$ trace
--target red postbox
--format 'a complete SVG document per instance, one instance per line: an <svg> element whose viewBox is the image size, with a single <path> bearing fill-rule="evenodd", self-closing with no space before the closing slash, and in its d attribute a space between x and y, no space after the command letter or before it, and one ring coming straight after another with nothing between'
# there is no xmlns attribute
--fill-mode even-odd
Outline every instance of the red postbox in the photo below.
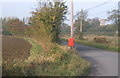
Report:
<svg viewBox="0 0 120 78"><path fill-rule="evenodd" d="M68 41L68 46L72 46L70 47L74 46L74 38L69 38Z"/></svg>

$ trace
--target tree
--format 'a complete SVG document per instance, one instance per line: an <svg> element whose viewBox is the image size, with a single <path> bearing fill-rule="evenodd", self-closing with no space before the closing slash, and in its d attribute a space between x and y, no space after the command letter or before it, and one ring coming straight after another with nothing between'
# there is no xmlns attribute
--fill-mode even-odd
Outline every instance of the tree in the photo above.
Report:
<svg viewBox="0 0 120 78"><path fill-rule="evenodd" d="M7 25L7 20L9 19L5 18L1 18L2 28L2 34L5 35L12 35L12 34L9 30L8 32Z"/></svg>
<svg viewBox="0 0 120 78"><path fill-rule="evenodd" d="M82 40L83 36L82 38L83 34L83 29L87 23L86 21L85 21L87 17L87 13L89 12L83 10L82 8L80 12L77 12L76 17L77 15L77 21L76 19L75 24L77 31L76 29L76 34L78 34L79 38L81 38Z"/></svg>
<svg viewBox="0 0 120 78"><path fill-rule="evenodd" d="M70 26L68 24L64 23L63 22L60 28L60 34L61 36L65 36L70 34Z"/></svg>
<svg viewBox="0 0 120 78"><path fill-rule="evenodd" d="M108 11L109 16L108 17L109 22L110 20L114 22L112 23L115 24L117 26L119 26L120 23L119 20L120 22L120 10L117 10L115 9L111 11ZM117 29L116 32L120 31L120 27L118 27L118 31ZM118 35L120 35L119 33L115 33Z"/></svg>
<svg viewBox="0 0 120 78"><path fill-rule="evenodd" d="M119 10L113 9L115 10L109 11L108 12L109 16L108 17L109 22L110 20L113 21L114 24L118 24L118 18L120 17Z"/></svg>
<svg viewBox="0 0 120 78"><path fill-rule="evenodd" d="M100 23L99 18L96 17L92 19L91 26L95 27L99 27L100 25Z"/></svg>
<svg viewBox="0 0 120 78"><path fill-rule="evenodd" d="M36 12L32 12L34 21L33 20L31 24L33 24L33 22L38 21L42 22L44 25L45 29L47 32L47 33L51 38L52 42L59 42L60 40L59 41L59 36L60 30L59 29L61 25L65 18L65 14L67 13L67 6L65 6L65 2L52 2L54 3L50 2L41 2L39 3L40 5L38 9L36 9Z"/></svg>
<svg viewBox="0 0 120 78"><path fill-rule="evenodd" d="M13 35L23 35L26 27L24 22L20 20L17 18L13 18L15 17L11 18L4 18L2 23L4 24L2 26L3 30L3 34L7 33L5 34L10 33Z"/></svg>

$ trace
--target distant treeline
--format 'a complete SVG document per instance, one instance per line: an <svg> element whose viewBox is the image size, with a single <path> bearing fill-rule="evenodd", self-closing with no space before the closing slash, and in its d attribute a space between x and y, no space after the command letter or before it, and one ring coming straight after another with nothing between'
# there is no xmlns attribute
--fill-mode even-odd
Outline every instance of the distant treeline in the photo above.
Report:
<svg viewBox="0 0 120 78"><path fill-rule="evenodd" d="M20 18L14 17L9 17L7 18L2 18L0 19L2 23L2 34L5 35L12 35L10 36L15 35L25 35L25 32L27 28L27 26L24 21L19 19Z"/></svg>
<svg viewBox="0 0 120 78"><path fill-rule="evenodd" d="M64 3L56 3L55 5L51 4L47 4L51 6L49 6L43 7L45 6L44 4L40 6L41 9L38 8L36 11L37 12L32 12L32 17L30 17L28 21L29 21L28 24L26 24L24 19L22 20L21 20L18 18L12 17L14 18L2 18L0 19L2 22L2 34L5 35L33 35L37 33L39 33L34 30L40 31L38 32L42 35L45 34L45 32L43 30L45 27L46 35L49 34L51 34L51 37L53 41L57 41L59 39L59 35L61 36L66 35L70 35L70 26L67 24L62 22L66 19L65 15L67 12L67 6L64 5ZM92 19L88 19L87 16L87 12L83 10L82 10L75 15L77 15L77 19L75 20L74 27L74 34L75 36L80 35L80 29L81 23L80 23L82 20L82 31L83 35L106 35L111 36L118 35L119 22L118 17L118 10L114 10L108 13L112 15L110 15L107 20L110 20L114 22L114 23L106 25L100 26L100 22L99 18L96 17ZM60 12L63 12L61 13L59 13L55 10L59 9ZM61 7L62 5L64 7ZM39 27L37 28L37 25ZM36 30L38 29L39 29L40 30ZM61 6L59 6L60 4ZM44 26L42 26L43 24ZM43 29L41 28L43 27ZM53 7L54 6L56 7Z"/></svg>
<svg viewBox="0 0 120 78"><path fill-rule="evenodd" d="M95 26L91 24L87 23L86 25L83 25L83 35L100 35L113 36L118 34L118 25L114 24L102 26ZM61 35L70 35L70 26L67 24L63 24L61 27ZM74 34L76 37L79 33L79 30L76 26L75 32L74 30Z"/></svg>
<svg viewBox="0 0 120 78"><path fill-rule="evenodd" d="M87 18L88 16L88 12L82 9L81 8L81 12L80 10L76 15L76 17L74 25L75 30L74 31L74 36L79 36L80 39L80 36L87 35L107 35L109 36L120 35L118 32L120 29L119 29L120 27L118 27L120 22L119 21L120 16L119 14L119 10L115 9L114 9L110 11L108 11L108 15L110 15L106 18L108 19L104 19L100 20L101 19L96 17L92 19ZM66 25L68 24L63 24L63 26L61 30L61 34L64 35L66 35L68 33L69 36L70 34L70 26ZM108 22L106 21L111 21L111 24L107 24L107 25L101 22Z"/></svg>

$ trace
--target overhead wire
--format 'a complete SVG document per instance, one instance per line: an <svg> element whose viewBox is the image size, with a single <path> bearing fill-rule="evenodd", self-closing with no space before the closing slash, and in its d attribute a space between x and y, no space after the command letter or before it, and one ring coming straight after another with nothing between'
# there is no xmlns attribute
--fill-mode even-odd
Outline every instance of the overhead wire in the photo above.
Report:
<svg viewBox="0 0 120 78"><path fill-rule="evenodd" d="M87 10L95 9L96 8L106 4L110 2L111 1L113 0L109 0L109 1L103 3L93 7L86 9Z"/></svg>
<svg viewBox="0 0 120 78"><path fill-rule="evenodd" d="M88 10L88 11L99 7L104 5L112 1L113 0L109 0L109 1L103 3L93 7L86 9L84 10ZM111 9L118 7L116 6L114 7L113 7L109 9L106 11L107 10L103 11L93 14L92 14L88 16L94 15L98 14L96 15L101 14L110 10L113 10ZM75 15L74 18L76 17Z"/></svg>
<svg viewBox="0 0 120 78"><path fill-rule="evenodd" d="M110 10L112 10L118 6L114 6L116 7L113 7L109 9L106 11L106 10L93 14L89 15L89 16L102 14L102 13L107 12Z"/></svg>

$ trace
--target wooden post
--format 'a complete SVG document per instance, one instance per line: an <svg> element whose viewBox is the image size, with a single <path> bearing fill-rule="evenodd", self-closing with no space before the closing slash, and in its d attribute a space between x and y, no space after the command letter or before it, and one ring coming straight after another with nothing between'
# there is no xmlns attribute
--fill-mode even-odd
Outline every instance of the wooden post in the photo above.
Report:
<svg viewBox="0 0 120 78"><path fill-rule="evenodd" d="M74 16L73 11L73 0L71 0L71 37L72 39L74 34L73 31L73 14Z"/></svg>
<svg viewBox="0 0 120 78"><path fill-rule="evenodd" d="M80 33L82 33L82 28L83 30L82 23L82 15L81 13L80 24ZM81 11L82 13L82 8Z"/></svg>

